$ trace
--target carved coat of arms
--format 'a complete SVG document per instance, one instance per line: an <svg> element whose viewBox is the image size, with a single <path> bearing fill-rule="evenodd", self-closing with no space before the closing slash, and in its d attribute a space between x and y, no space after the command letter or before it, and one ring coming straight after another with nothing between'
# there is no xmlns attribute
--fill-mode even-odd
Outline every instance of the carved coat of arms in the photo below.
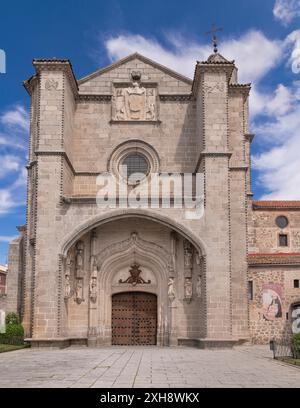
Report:
<svg viewBox="0 0 300 408"><path fill-rule="evenodd" d="M140 83L135 81L133 82L131 87L123 88L116 88L114 98L114 108L113 119L123 121L151 121L156 120L156 92L154 88L147 88L143 87Z"/></svg>

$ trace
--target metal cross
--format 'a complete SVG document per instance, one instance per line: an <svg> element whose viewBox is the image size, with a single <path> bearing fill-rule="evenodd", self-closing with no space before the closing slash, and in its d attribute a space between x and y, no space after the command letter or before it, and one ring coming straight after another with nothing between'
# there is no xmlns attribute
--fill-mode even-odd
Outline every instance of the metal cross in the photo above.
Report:
<svg viewBox="0 0 300 408"><path fill-rule="evenodd" d="M214 51L214 53L217 53L218 51L218 39L216 35L217 32L219 32L223 31L223 29L222 27L218 28L215 24L212 24L212 29L205 34L208 35L212 34L212 40Z"/></svg>

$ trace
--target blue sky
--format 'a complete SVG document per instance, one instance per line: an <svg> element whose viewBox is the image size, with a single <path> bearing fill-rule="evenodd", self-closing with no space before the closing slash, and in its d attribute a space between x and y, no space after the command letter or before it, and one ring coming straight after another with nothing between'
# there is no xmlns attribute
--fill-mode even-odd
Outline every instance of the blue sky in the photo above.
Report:
<svg viewBox="0 0 300 408"><path fill-rule="evenodd" d="M213 21L224 28L221 38L220 51L224 56L237 61L241 82L253 82L254 87L251 98L251 130L257 134L253 147L253 190L256 198L279 199L300 199L300 159L300 76L298 72L300 48L300 0L218 0L212 1L196 0L137 0L88 0L13 1L1 3L0 28L0 49L5 50L7 60L6 73L0 75L0 263L5 263L8 243L11 238L17 235L16 226L25 223L25 200L26 162L28 135L28 114L29 98L21 83L33 74L32 59L46 57L69 58L72 62L77 79L132 52L137 51L188 76L192 76L195 60L206 59L211 50L208 37L204 35Z"/></svg>

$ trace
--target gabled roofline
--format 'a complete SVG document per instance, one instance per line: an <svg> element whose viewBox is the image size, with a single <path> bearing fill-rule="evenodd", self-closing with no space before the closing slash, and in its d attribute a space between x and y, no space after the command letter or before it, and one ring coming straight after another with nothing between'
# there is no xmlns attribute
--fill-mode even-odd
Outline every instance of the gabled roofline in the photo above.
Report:
<svg viewBox="0 0 300 408"><path fill-rule="evenodd" d="M170 69L165 66L158 63L136 52L111 64L92 73L78 80L78 86L96 77L97 76L107 72L120 66L125 63L130 61L136 58L143 62L163 71L173 77L177 79L187 83L188 85L192 85L193 81L189 78L185 76L180 74L177 72Z"/></svg>

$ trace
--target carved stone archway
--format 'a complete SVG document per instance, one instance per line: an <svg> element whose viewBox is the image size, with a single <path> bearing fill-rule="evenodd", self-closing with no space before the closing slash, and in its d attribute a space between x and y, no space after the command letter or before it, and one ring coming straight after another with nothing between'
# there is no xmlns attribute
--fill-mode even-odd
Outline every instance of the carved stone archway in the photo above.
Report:
<svg viewBox="0 0 300 408"><path fill-rule="evenodd" d="M158 310L157 311L157 345L169 345L172 340L171 337L175 335L176 329L172 323L172 319L170 307L170 301L168 297L168 286L169 276L176 277L176 273L171 254L158 244L141 239L138 234L133 232L128 239L112 244L105 248L99 253L95 255L95 261L98 271L98 297L97 302L89 307L89 344L111 344L111 324L112 294L133 291L142 291L155 294L157 297ZM129 267L134 263L140 265L142 271L146 270L151 274L152 278L149 282L142 283L134 285L125 281L121 283L115 276L126 267L129 272Z"/></svg>

